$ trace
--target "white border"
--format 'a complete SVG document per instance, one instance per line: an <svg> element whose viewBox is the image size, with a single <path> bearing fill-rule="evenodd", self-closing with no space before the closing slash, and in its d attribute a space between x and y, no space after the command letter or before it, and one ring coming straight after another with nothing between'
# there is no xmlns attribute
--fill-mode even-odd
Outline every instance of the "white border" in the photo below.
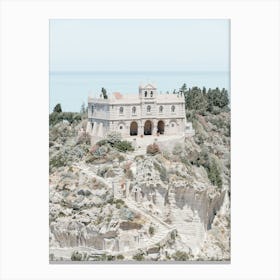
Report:
<svg viewBox="0 0 280 280"><path fill-rule="evenodd" d="M105 1L101 2L85 1L21 1L1 1L1 194L1 279L163 279L279 279L279 175L279 45L279 1L169 1L139 2ZM231 18L232 68L231 96L232 100L232 260L230 265L67 265L48 265L48 86L48 22L50 18Z"/></svg>

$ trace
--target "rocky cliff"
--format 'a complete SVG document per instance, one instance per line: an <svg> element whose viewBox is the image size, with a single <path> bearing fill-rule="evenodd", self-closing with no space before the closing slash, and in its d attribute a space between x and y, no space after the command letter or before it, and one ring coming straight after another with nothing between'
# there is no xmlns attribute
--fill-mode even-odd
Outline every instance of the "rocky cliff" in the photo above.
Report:
<svg viewBox="0 0 280 280"><path fill-rule="evenodd" d="M230 113L223 112L217 115L209 114L205 116L199 115L192 116L192 121L197 134L193 137L184 139L172 144L172 149L161 148L160 153L150 154L142 151L121 152L105 141L92 147L85 132L86 120L74 124L60 123L50 127L50 260L153 260L230 260Z"/></svg>

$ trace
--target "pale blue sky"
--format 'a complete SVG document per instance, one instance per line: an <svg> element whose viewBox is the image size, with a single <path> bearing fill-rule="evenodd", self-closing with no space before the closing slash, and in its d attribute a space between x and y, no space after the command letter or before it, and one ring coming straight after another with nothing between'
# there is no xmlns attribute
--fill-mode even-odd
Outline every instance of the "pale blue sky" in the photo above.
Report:
<svg viewBox="0 0 280 280"><path fill-rule="evenodd" d="M229 20L223 19L191 20L193 19L159 20L154 19L132 20L66 20L50 20L50 71L168 71L229 71L229 48L230 24Z"/></svg>

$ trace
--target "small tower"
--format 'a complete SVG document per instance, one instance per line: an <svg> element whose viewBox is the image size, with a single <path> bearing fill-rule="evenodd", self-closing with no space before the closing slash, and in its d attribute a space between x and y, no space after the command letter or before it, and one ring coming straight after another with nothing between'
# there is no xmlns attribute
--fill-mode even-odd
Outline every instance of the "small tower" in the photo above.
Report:
<svg viewBox="0 0 280 280"><path fill-rule="evenodd" d="M157 89L155 85L149 83L149 84L142 86L144 85L140 85L139 88L139 95L140 99L145 100L151 100L151 101L156 99L157 93Z"/></svg>

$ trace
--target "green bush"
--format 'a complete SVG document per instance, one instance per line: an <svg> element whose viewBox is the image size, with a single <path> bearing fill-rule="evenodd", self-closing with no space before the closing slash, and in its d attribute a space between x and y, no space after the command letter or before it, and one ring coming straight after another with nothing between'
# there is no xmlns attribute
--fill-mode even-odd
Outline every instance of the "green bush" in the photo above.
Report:
<svg viewBox="0 0 280 280"><path fill-rule="evenodd" d="M152 237L153 236L155 232L155 228L152 226L150 226L149 229L149 233Z"/></svg>
<svg viewBox="0 0 280 280"><path fill-rule="evenodd" d="M121 199L116 199L115 198L114 203L124 205L124 201Z"/></svg>
<svg viewBox="0 0 280 280"><path fill-rule="evenodd" d="M121 134L117 132L111 132L107 134L106 139L106 140L112 147L117 143L121 141Z"/></svg>
<svg viewBox="0 0 280 280"><path fill-rule="evenodd" d="M171 233L170 238L173 240L175 240L177 235L177 230L173 230Z"/></svg>
<svg viewBox="0 0 280 280"><path fill-rule="evenodd" d="M77 252L79 251L74 251L71 255L71 260L74 261L82 261L83 257L82 253Z"/></svg>
<svg viewBox="0 0 280 280"><path fill-rule="evenodd" d="M135 149L132 146L131 142L125 140L123 141L117 142L113 145L118 151L123 152L129 151L133 151Z"/></svg>
<svg viewBox="0 0 280 280"><path fill-rule="evenodd" d="M209 167L207 169L208 177L212 184L219 187L220 189L222 186L222 182L221 173L215 160L213 158L210 162Z"/></svg>
<svg viewBox="0 0 280 280"><path fill-rule="evenodd" d="M117 260L123 260L124 258L124 256L120 254L121 255L117 255L116 259L117 257Z"/></svg>
<svg viewBox="0 0 280 280"><path fill-rule="evenodd" d="M172 154L175 155L181 155L183 152L183 147L180 143L176 143L173 149Z"/></svg>
<svg viewBox="0 0 280 280"><path fill-rule="evenodd" d="M62 154L59 154L55 156L50 159L49 164L50 168L54 167L59 168L57 167L62 167L66 165L66 160L63 156Z"/></svg>
<svg viewBox="0 0 280 280"><path fill-rule="evenodd" d="M189 255L185 252L179 251L175 251L177 252L172 255L172 256L175 261L187 261L189 259Z"/></svg>
<svg viewBox="0 0 280 280"><path fill-rule="evenodd" d="M105 145L109 142L105 139L103 139L99 141L96 143L96 145L101 146Z"/></svg>
<svg viewBox="0 0 280 280"><path fill-rule="evenodd" d="M71 124L75 122L79 122L82 118L82 116L80 113L68 112L58 112L54 111L53 113L49 114L49 125L52 126L53 126L58 123L64 120L69 122Z"/></svg>
<svg viewBox="0 0 280 280"><path fill-rule="evenodd" d="M106 257L108 262L109 261L113 261L117 258L116 257L112 255L108 255Z"/></svg>
<svg viewBox="0 0 280 280"><path fill-rule="evenodd" d="M145 254L141 251L140 251L134 255L133 258L134 260L141 261L145 260L144 255Z"/></svg>

